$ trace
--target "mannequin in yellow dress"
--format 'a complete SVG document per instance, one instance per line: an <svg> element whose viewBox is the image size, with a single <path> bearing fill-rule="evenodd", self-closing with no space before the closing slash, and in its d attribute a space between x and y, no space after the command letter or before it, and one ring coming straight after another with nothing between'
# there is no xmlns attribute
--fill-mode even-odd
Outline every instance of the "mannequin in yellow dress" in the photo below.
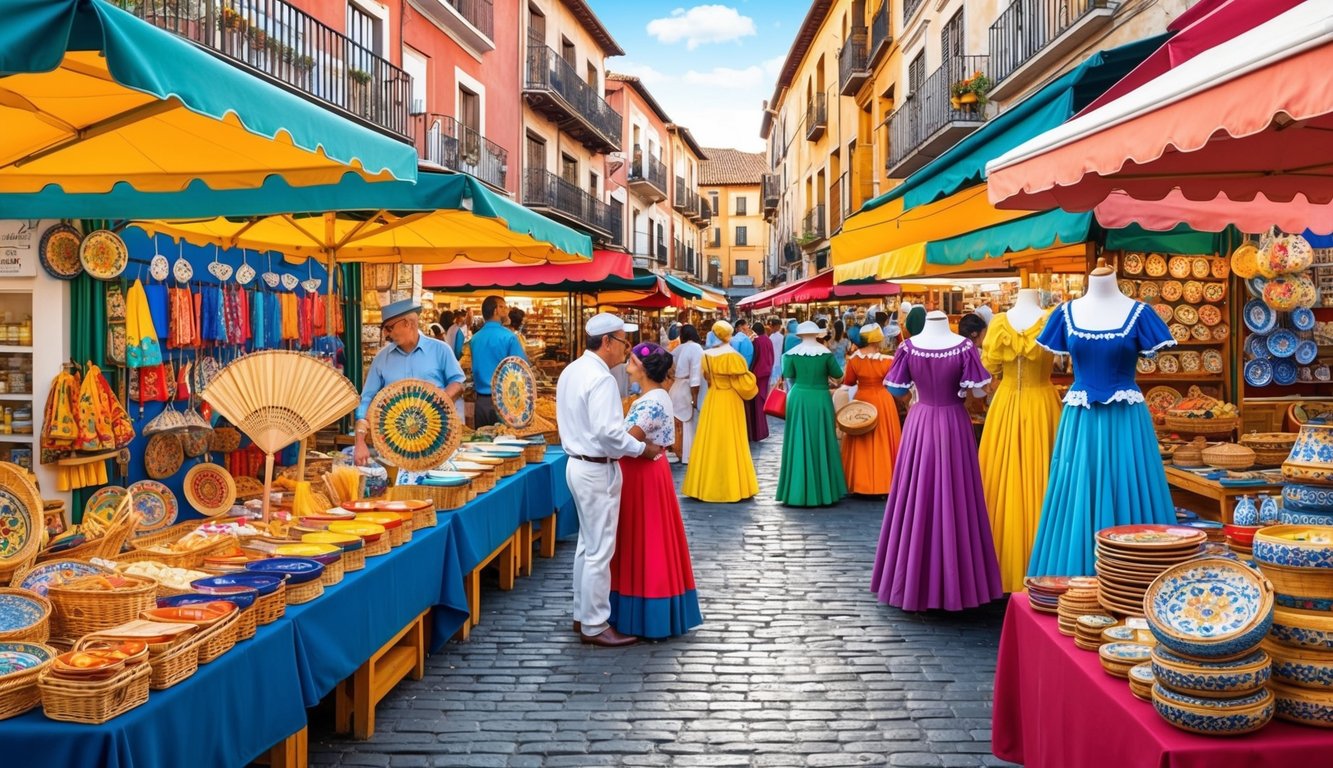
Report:
<svg viewBox="0 0 1333 768"><path fill-rule="evenodd" d="M756 379L741 354L731 347L732 326L724 321L717 321L711 331L723 343L704 351L701 371L709 388L703 404L686 474L681 489L683 495L709 502L736 502L758 494L758 484L749 447L744 401L754 398L758 391Z"/></svg>
<svg viewBox="0 0 1333 768"><path fill-rule="evenodd" d="M1037 290L1021 289L1014 307L992 321L983 343L982 364L993 374L999 374L1000 382L993 395L979 449L979 460L985 496L1005 593L1022 590L1046 490L1053 446L1062 405L1051 379L1054 356L1035 342L1050 315L1041 309Z"/></svg>

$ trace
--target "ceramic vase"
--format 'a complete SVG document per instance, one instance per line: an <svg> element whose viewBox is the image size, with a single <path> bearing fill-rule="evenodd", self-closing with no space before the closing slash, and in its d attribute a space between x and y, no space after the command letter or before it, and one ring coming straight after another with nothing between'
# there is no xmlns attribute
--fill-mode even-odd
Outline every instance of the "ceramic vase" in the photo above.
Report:
<svg viewBox="0 0 1333 768"><path fill-rule="evenodd" d="M1243 496L1236 505L1233 512L1233 524L1240 526L1258 526L1260 523L1258 509L1250 496Z"/></svg>
<svg viewBox="0 0 1333 768"><path fill-rule="evenodd" d="M1259 510L1259 525L1276 525L1280 523L1280 510L1275 499L1267 494L1262 494Z"/></svg>
<svg viewBox="0 0 1333 768"><path fill-rule="evenodd" d="M1309 422L1302 425L1297 438L1282 468L1284 478L1295 483L1322 485L1333 485L1333 423L1321 423Z"/></svg>

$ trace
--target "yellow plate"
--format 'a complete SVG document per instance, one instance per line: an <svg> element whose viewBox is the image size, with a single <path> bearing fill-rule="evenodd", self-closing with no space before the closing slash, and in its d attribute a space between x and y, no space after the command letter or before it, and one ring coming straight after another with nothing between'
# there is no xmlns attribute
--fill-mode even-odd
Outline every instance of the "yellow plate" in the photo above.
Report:
<svg viewBox="0 0 1333 768"><path fill-rule="evenodd" d="M504 463L504 459L493 456L489 456L477 454L468 454L457 456L457 461L470 462L476 464L481 464L493 466L497 466Z"/></svg>
<svg viewBox="0 0 1333 768"><path fill-rule="evenodd" d="M329 543L307 543L281 545L276 548L275 553L282 556L297 557L309 557L334 553L342 551L340 547Z"/></svg>
<svg viewBox="0 0 1333 768"><path fill-rule="evenodd" d="M373 512L357 514L355 521L358 522L378 525L387 528L400 526L404 519L401 513L391 512Z"/></svg>
<svg viewBox="0 0 1333 768"><path fill-rule="evenodd" d="M355 535L325 531L319 531L310 533L302 534L301 541L307 544L318 545L332 545L340 547L344 545L360 543L360 537Z"/></svg>
<svg viewBox="0 0 1333 768"><path fill-rule="evenodd" d="M337 521L330 524L328 530L333 533L347 534L364 538L371 536L377 537L383 535L386 530L384 526L368 522L352 521Z"/></svg>

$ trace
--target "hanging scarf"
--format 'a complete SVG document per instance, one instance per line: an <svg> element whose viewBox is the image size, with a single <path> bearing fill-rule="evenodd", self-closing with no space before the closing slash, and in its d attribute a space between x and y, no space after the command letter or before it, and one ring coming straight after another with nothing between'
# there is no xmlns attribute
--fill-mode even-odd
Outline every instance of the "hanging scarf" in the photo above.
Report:
<svg viewBox="0 0 1333 768"><path fill-rule="evenodd" d="M238 339L237 344L242 345L248 343L251 337L250 311L249 294L244 288L237 287L236 294L238 329Z"/></svg>
<svg viewBox="0 0 1333 768"><path fill-rule="evenodd" d="M168 291L166 286L160 283L144 286L145 293L156 333L159 340L168 338L170 330Z"/></svg>
<svg viewBox="0 0 1333 768"><path fill-rule="evenodd" d="M281 297L281 337L282 341L297 340L300 336L299 330L298 303L296 295L291 293L283 293Z"/></svg>
<svg viewBox="0 0 1333 768"><path fill-rule="evenodd" d="M251 328L252 348L257 351L266 348L266 335L265 312L266 305L265 294L256 291L250 304L251 308Z"/></svg>
<svg viewBox="0 0 1333 768"><path fill-rule="evenodd" d="M127 336L126 355L128 366L133 369L161 363L162 359L157 333L153 325L152 315L141 280L135 280L126 295L126 332Z"/></svg>
<svg viewBox="0 0 1333 768"><path fill-rule="evenodd" d="M313 319L315 303L313 294L308 293L299 298L299 319L298 330L301 348L307 348L311 345L314 323Z"/></svg>
<svg viewBox="0 0 1333 768"><path fill-rule="evenodd" d="M68 371L62 371L52 383L44 410L43 430L40 438L41 464L51 463L73 452L79 436L78 403L80 384L78 377Z"/></svg>
<svg viewBox="0 0 1333 768"><path fill-rule="evenodd" d="M169 288L170 319L171 329L170 328L169 346L176 348L186 348L193 347L197 341L197 326L195 321L194 302L193 296L189 288Z"/></svg>
<svg viewBox="0 0 1333 768"><path fill-rule="evenodd" d="M268 348L278 348L282 346L283 332L282 311L280 297L277 293L269 293L267 299L268 303L266 313L268 321L268 330L266 334Z"/></svg>

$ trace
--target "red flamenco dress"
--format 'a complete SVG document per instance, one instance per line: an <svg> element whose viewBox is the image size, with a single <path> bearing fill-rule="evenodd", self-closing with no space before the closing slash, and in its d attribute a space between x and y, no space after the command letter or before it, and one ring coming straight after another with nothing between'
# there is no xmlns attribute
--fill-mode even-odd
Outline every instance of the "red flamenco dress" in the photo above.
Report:
<svg viewBox="0 0 1333 768"><path fill-rule="evenodd" d="M669 463L663 459L653 460L635 457L619 459L623 479L616 548L611 567L611 623L620 633L651 639L659 639L681 635L702 623L687 541ZM627 419L627 427L640 426L649 441L659 445L671 445L674 438L674 420L669 396L660 388L644 394L633 405Z"/></svg>

